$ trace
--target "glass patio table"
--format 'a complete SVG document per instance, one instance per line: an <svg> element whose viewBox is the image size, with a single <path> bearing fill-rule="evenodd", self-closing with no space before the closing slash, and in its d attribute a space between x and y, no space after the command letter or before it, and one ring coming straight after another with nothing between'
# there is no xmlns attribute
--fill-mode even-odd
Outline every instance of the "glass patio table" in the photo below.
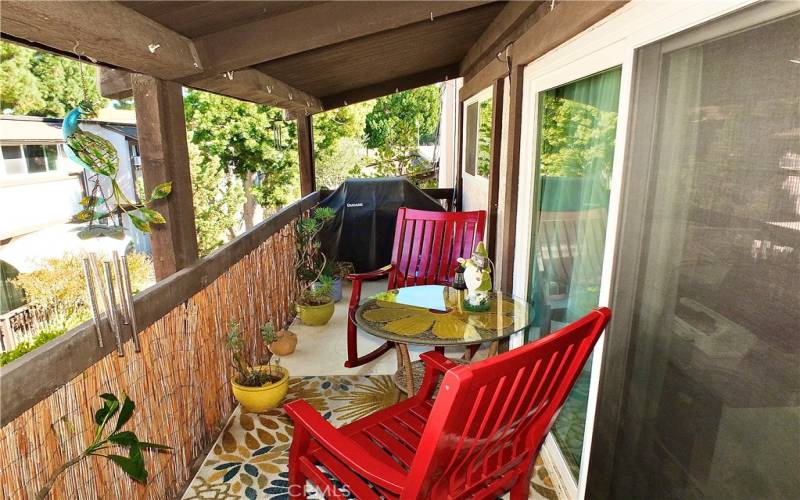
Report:
<svg viewBox="0 0 800 500"><path fill-rule="evenodd" d="M466 291L438 285L422 285L391 290L374 295L361 304L356 312L356 324L365 331L373 335L396 343L398 363L395 381L399 387L410 395L414 394L419 387L424 369L420 361L411 363L407 345L426 345L441 347L458 345L467 347L500 340L525 329L531 324L533 317L532 305L523 300L501 292L491 292L487 311L470 311L464 304ZM457 362L467 362L462 360L453 360Z"/></svg>

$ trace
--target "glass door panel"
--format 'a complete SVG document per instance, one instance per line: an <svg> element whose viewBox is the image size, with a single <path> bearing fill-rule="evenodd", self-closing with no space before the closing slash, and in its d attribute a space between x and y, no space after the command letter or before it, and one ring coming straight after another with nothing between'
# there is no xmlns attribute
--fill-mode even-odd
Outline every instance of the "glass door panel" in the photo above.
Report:
<svg viewBox="0 0 800 500"><path fill-rule="evenodd" d="M536 327L529 334L529 341L545 335L582 316L598 305L609 200L609 189L614 153L621 72L619 67L540 93L539 98L539 126L536 162L538 192L529 296L533 299L536 310ZM581 456L588 399L591 362L589 362L554 426L552 431L571 470L577 479Z"/></svg>
<svg viewBox="0 0 800 500"><path fill-rule="evenodd" d="M615 453L599 452L614 457L610 478L610 498L692 499L699 498L756 499L797 499L800 486L800 244L800 15L794 15L731 33L721 31L732 24L713 24L640 50L632 147L627 174L624 213L617 282L623 284L613 291L616 320L609 331L609 352L625 352L612 344L629 335L627 351L621 376L622 397L604 401L601 393L598 408L621 403ZM744 27L749 14L743 11L737 18Z"/></svg>

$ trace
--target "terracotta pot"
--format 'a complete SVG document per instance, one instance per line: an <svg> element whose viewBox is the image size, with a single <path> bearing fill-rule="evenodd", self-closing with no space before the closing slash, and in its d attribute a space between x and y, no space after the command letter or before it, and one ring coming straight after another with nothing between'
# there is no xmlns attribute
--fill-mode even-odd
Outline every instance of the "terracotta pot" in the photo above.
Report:
<svg viewBox="0 0 800 500"><path fill-rule="evenodd" d="M269 345L269 349L274 355L281 356L286 356L291 354L295 351L297 343L297 336L292 332L288 330L282 330L276 333L278 339L270 344Z"/></svg>

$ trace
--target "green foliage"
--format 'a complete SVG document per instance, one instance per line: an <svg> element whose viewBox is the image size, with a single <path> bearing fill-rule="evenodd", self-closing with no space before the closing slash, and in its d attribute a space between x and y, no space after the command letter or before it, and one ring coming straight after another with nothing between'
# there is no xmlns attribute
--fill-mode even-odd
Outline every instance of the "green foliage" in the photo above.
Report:
<svg viewBox="0 0 800 500"><path fill-rule="evenodd" d="M91 105L91 109L97 110L105 107L108 101L101 96L96 88L95 79L96 68L88 64L83 64L68 58L54 55L6 42L0 42L0 109L9 110L16 114L55 117L62 117L77 104L85 100ZM81 81L81 64L83 68L83 76ZM86 94L84 98L84 87Z"/></svg>
<svg viewBox="0 0 800 500"><path fill-rule="evenodd" d="M368 162L368 151L364 143L363 133L367 115L374 105L374 100L347 106L315 115L313 119L315 151L315 170L317 186L321 187L334 188L349 177L364 177L363 168Z"/></svg>
<svg viewBox="0 0 800 500"><path fill-rule="evenodd" d="M440 95L438 86L426 86L378 98L371 112L367 115L365 125L365 144L376 151L378 158L375 164L377 175L413 175L430 169L431 165L424 162L415 154L419 145L433 143L436 138L440 114Z"/></svg>
<svg viewBox="0 0 800 500"><path fill-rule="evenodd" d="M14 286L24 291L28 303L41 308L47 312L49 318L32 339L20 343L15 348L0 355L0 366L7 364L81 324L91 318L81 258L76 255L68 255L61 258L46 259L36 271L20 274L10 281ZM127 258L132 289L135 293L155 283L152 263L147 255L136 253L128 253Z"/></svg>
<svg viewBox="0 0 800 500"><path fill-rule="evenodd" d="M299 196L299 172L295 123L283 121L283 110L198 91L191 91L184 97L184 103L190 142L198 148L200 162L208 172L215 168L225 172L231 171L242 180L246 197L264 207L278 207Z"/></svg>
<svg viewBox="0 0 800 500"><path fill-rule="evenodd" d="M493 104L490 98L480 102L479 109L478 144L477 159L477 174L488 178L491 167L492 115L492 106Z"/></svg>
<svg viewBox="0 0 800 500"><path fill-rule="evenodd" d="M132 479L143 484L147 484L148 474L144 462L143 449L150 449L160 451L172 450L169 446L149 442L141 441L133 431L121 431L131 418L135 409L135 403L125 394L121 404L117 396L109 393L105 393L100 395L104 405L95 412L94 419L96 426L93 440L84 451L77 456L67 461L50 476L43 487L36 494L37 500L46 498L60 474L89 456L101 457L109 460L116 464ZM110 450L121 449L127 450L127 456L110 453ZM106 429L114 423L111 431L106 434Z"/></svg>
<svg viewBox="0 0 800 500"><path fill-rule="evenodd" d="M12 280L13 285L23 290L29 303L43 308L49 311L71 314L86 308L88 304L88 298L84 278L82 260L78 255L70 254L63 257L46 259L41 262L38 269L29 273L22 273ZM128 254L127 258L132 290L137 292L154 283L153 265L149 257L143 254L133 252Z"/></svg>
<svg viewBox="0 0 800 500"><path fill-rule="evenodd" d="M297 258L295 270L297 278L301 284L300 302L308 304L318 303L321 296L315 293L312 287L325 276L325 271L329 268L327 258L321 250L321 245L318 236L325 223L333 219L335 215L333 209L326 207L321 207L316 209L308 216L301 217L298 221L296 227L296 252ZM330 296L330 292L325 295Z"/></svg>
<svg viewBox="0 0 800 500"><path fill-rule="evenodd" d="M189 152L195 216L195 221L198 243L198 249L200 256L206 256L226 242L226 234L229 236L240 220L240 211L245 198L241 180L213 163L201 160L197 145L189 144Z"/></svg>
<svg viewBox="0 0 800 500"><path fill-rule="evenodd" d="M228 334L226 338L226 346L231 353L232 365L236 373L234 380L237 384L248 387L259 387L269 383L279 382L283 375L278 369L279 361L277 358L272 364L272 355L268 345L278 339L272 323L268 322L261 326L260 331L265 356L259 366L255 366L248 362L245 350L245 342L242 336L238 321L230 320L228 324Z"/></svg>
<svg viewBox="0 0 800 500"><path fill-rule="evenodd" d="M558 176L581 177L590 173L598 173L608 181L610 177L614 151L617 117L617 112L599 110L597 107L585 104L576 100L560 97L547 93L543 96L543 109L542 140L540 160L542 175Z"/></svg>
<svg viewBox="0 0 800 500"><path fill-rule="evenodd" d="M3 366L22 356L27 353L35 350L50 341L83 323L91 318L89 310L84 308L72 313L66 313L60 312L52 315L44 325L40 327L38 333L32 339L21 342L12 349L6 352L0 353L0 366Z"/></svg>

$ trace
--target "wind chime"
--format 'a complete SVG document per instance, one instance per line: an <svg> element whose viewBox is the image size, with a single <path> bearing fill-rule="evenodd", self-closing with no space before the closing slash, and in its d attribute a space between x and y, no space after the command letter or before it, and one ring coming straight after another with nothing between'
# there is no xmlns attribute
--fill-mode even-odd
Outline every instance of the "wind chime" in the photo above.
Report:
<svg viewBox="0 0 800 500"><path fill-rule="evenodd" d="M171 181L158 185L149 198L137 203L132 202L125 194L117 179L119 159L115 148L111 142L97 135L81 129L78 122L81 116L93 114L88 100L83 73L82 54L78 52L76 43L75 52L79 62L83 101L68 113L64 119L62 129L67 156L85 169L89 194L81 200L82 209L73 218L74 222L88 223L86 227L78 232L78 237L87 242L83 263L84 273L98 344L103 348L103 338L101 314L105 313L114 338L119 356L124 356L122 333L123 327L130 326L135 352L140 351L132 288L125 252L119 243L125 239L123 216L127 216L133 226L145 233L150 233L150 224L162 224L167 221L159 212L149 207L152 202L167 197L171 191Z"/></svg>

